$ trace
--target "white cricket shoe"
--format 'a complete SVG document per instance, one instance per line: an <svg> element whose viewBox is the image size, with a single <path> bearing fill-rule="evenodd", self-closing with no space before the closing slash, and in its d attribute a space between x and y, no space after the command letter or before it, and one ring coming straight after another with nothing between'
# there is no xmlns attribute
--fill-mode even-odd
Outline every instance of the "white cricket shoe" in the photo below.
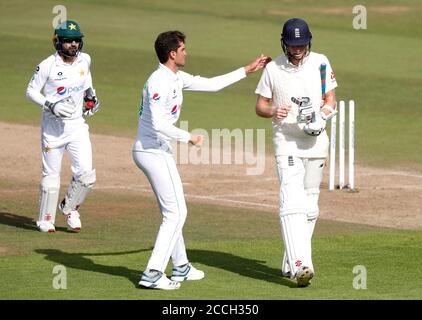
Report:
<svg viewBox="0 0 422 320"><path fill-rule="evenodd" d="M144 272L139 283L139 287L142 287L151 289L172 290L180 288L180 283L171 280L167 278L165 274L159 271L155 270L150 270Z"/></svg>
<svg viewBox="0 0 422 320"><path fill-rule="evenodd" d="M56 231L53 223L49 221L37 221L36 223L39 230L39 231L43 232L54 233Z"/></svg>
<svg viewBox="0 0 422 320"><path fill-rule="evenodd" d="M181 266L175 267L173 267L172 273L171 280L179 282L189 280L199 280L204 279L205 275L203 271L197 269L190 264L192 263L188 263L186 264Z"/></svg>
<svg viewBox="0 0 422 320"><path fill-rule="evenodd" d="M63 199L64 200L60 203L58 207L59 209L63 214L68 225L69 229L75 232L79 232L81 229L81 224L79 212L76 210L72 210L68 213L64 213L63 210L63 208L65 204L65 200Z"/></svg>
<svg viewBox="0 0 422 320"><path fill-rule="evenodd" d="M65 218L69 228L70 229L75 232L79 232L81 229L81 222L79 213L75 210L73 210L69 212L71 213L65 214L63 214Z"/></svg>
<svg viewBox="0 0 422 320"><path fill-rule="evenodd" d="M309 285L314 275L314 273L312 269L308 267L304 266L303 266L297 271L296 276L296 278L298 286L299 287L305 287Z"/></svg>

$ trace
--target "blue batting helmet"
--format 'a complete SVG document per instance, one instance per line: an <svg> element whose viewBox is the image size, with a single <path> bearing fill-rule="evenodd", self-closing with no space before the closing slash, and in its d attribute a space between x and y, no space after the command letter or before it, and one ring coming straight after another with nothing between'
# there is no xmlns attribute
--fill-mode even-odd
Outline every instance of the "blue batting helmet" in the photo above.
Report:
<svg viewBox="0 0 422 320"><path fill-rule="evenodd" d="M304 20L297 18L294 18L287 20L283 26L281 37L281 43L284 53L287 46L300 46L309 44L310 47L311 43L312 35L310 31L308 24Z"/></svg>

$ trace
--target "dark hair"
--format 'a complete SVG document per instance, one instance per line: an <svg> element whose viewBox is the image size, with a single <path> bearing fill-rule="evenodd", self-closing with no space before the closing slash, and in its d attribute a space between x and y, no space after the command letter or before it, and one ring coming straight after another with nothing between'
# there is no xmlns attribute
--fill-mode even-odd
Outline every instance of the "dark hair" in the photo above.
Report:
<svg viewBox="0 0 422 320"><path fill-rule="evenodd" d="M155 50L160 63L166 63L168 60L168 56L171 51L177 51L180 45L180 42L184 43L186 36L182 32L178 31L167 31L159 34L155 42Z"/></svg>

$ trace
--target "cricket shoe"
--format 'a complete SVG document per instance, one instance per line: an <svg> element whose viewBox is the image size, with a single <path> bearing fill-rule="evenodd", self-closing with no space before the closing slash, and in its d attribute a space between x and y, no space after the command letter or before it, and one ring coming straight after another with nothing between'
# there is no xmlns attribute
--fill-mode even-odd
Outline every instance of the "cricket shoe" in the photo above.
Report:
<svg viewBox="0 0 422 320"><path fill-rule="evenodd" d="M43 232L54 233L56 231L53 223L49 221L37 221L36 223L39 230L39 231Z"/></svg>
<svg viewBox="0 0 422 320"><path fill-rule="evenodd" d="M282 270L281 273L282 277L289 278L291 278L291 273L290 271L286 271Z"/></svg>
<svg viewBox="0 0 422 320"><path fill-rule="evenodd" d="M314 275L314 273L312 269L308 267L304 266L303 266L297 271L296 276L296 278L298 286L299 287L305 287L309 285Z"/></svg>
<svg viewBox="0 0 422 320"><path fill-rule="evenodd" d="M139 287L141 287L151 289L172 290L180 288L180 283L171 280L167 278L165 274L159 271L155 270L150 270L144 272L139 283Z"/></svg>
<svg viewBox="0 0 422 320"><path fill-rule="evenodd" d="M199 280L203 279L205 275L203 271L197 269L190 264L192 263L188 263L186 264L181 266L173 267L172 273L171 280L179 282L183 281L192 280Z"/></svg>
<svg viewBox="0 0 422 320"><path fill-rule="evenodd" d="M79 232L81 229L81 222L79 213L75 210L73 210L68 213L69 214L64 214L64 216L68 225L69 229L70 229L75 232Z"/></svg>
<svg viewBox="0 0 422 320"><path fill-rule="evenodd" d="M68 225L69 229L75 232L79 232L81 229L81 222L79 212L76 210L72 210L68 213L63 212L63 209L65 204L65 200L63 198L63 200L59 205L59 210L62 211L63 214Z"/></svg>

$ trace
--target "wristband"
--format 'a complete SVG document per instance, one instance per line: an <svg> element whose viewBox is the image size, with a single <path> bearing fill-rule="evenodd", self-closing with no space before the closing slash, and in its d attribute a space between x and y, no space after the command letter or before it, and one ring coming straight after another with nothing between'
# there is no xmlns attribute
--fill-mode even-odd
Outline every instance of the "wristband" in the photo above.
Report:
<svg viewBox="0 0 422 320"><path fill-rule="evenodd" d="M326 104L321 108L321 112L322 116L324 120L329 120L337 114L337 110L336 110L330 105ZM330 111L330 112L327 116L322 110L324 110L325 109Z"/></svg>

